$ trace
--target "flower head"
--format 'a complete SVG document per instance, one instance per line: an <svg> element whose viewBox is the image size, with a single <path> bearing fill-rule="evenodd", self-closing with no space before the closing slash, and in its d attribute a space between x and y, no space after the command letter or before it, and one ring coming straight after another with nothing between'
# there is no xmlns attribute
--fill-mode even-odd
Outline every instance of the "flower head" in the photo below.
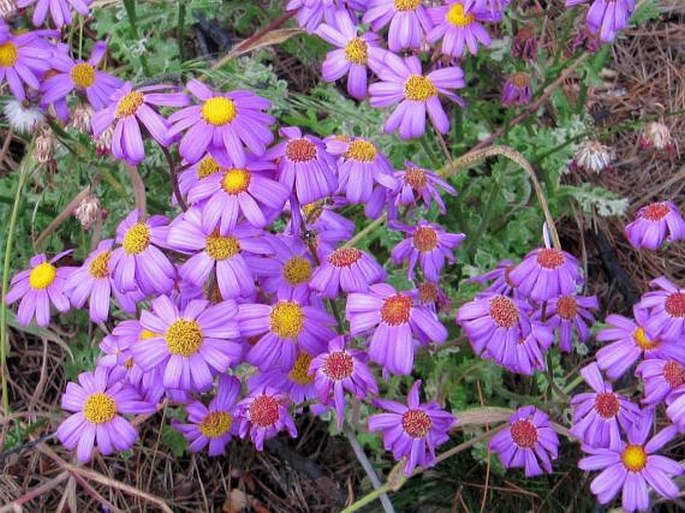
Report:
<svg viewBox="0 0 685 513"><path fill-rule="evenodd" d="M490 45L491 39L487 31L479 21L483 20L480 12L468 7L460 0L452 0L448 4L428 9L434 26L427 34L426 39L430 44L442 39L441 53L455 57L461 57L466 47L473 56L477 53L479 43L486 47Z"/></svg>
<svg viewBox="0 0 685 513"><path fill-rule="evenodd" d="M596 296L583 297L573 294L569 294L553 298L548 304L549 310L547 313L549 327L559 332L559 344L562 352L570 352L572 348L572 342L574 329L577 334L577 338L579 342L584 343L590 338L590 328L587 326L594 323L594 318L591 312L599 309L599 303Z"/></svg>
<svg viewBox="0 0 685 513"><path fill-rule="evenodd" d="M578 168L590 172L599 173L609 168L614 158L612 149L597 141L591 140L587 140L580 145L574 156L571 166L573 168Z"/></svg>
<svg viewBox="0 0 685 513"><path fill-rule="evenodd" d="M442 179L436 174L428 170L424 169L409 161L405 161L404 170L396 171L395 175L400 183L400 189L394 201L396 207L403 206L413 206L421 202L428 208L433 201L437 204L440 210L443 214L447 211L441 196L441 192L443 191L452 196L456 196L456 190L448 183Z"/></svg>
<svg viewBox="0 0 685 513"><path fill-rule="evenodd" d="M484 291L509 296L513 295L516 290L509 278L509 274L515 267L514 261L509 260L503 260L492 270L477 276L474 276L471 280L478 283L484 283L491 282Z"/></svg>
<svg viewBox="0 0 685 513"><path fill-rule="evenodd" d="M262 451L265 440L274 437L285 428L293 439L297 436L297 430L293 420L287 409L289 402L288 396L272 388L264 387L252 392L249 396L238 403L239 431L241 438L245 438L249 434L258 451Z"/></svg>
<svg viewBox="0 0 685 513"><path fill-rule="evenodd" d="M432 28L432 24L423 0L370 0L368 4L362 20L364 24L370 24L373 31L377 32L389 24L388 47L393 52L398 52L405 48L420 48L422 44L425 33Z"/></svg>
<svg viewBox="0 0 685 513"><path fill-rule="evenodd" d="M89 16L89 6L92 0L17 0L17 7L22 8L35 4L32 22L34 26L39 27L43 25L49 11L56 27L60 28L64 26L72 24L72 9L84 16Z"/></svg>
<svg viewBox="0 0 685 513"><path fill-rule="evenodd" d="M386 276L386 272L373 257L358 249L351 247L341 247L328 254L318 268L314 271L310 284L311 289L321 292L324 297L333 299L338 297L341 289L344 293L358 292L367 292L370 285L380 281Z"/></svg>
<svg viewBox="0 0 685 513"><path fill-rule="evenodd" d="M650 148L652 147L658 151L666 150L670 153L673 153L677 150L670 130L663 122L655 122L657 121L648 123L640 137L640 148Z"/></svg>
<svg viewBox="0 0 685 513"><path fill-rule="evenodd" d="M530 252L521 263L509 272L509 278L511 282L517 289L519 293L536 301L547 301L556 296L561 296L575 293L577 286L581 281L579 266L576 258L565 252L554 248L539 248Z"/></svg>
<svg viewBox="0 0 685 513"><path fill-rule="evenodd" d="M614 41L617 33L627 27L631 15L635 7L634 0L594 0L588 11L586 21L587 26L590 32L599 35L599 39L603 42L610 43Z"/></svg>
<svg viewBox="0 0 685 513"><path fill-rule="evenodd" d="M666 239L671 243L685 239L685 222L677 206L671 200L647 205L639 210L634 221L625 227L625 233L632 246L638 249L644 248L655 250L659 248Z"/></svg>
<svg viewBox="0 0 685 513"><path fill-rule="evenodd" d="M644 391L644 395L642 402L649 407L655 407L667 398L672 399L676 398L670 396L673 391L685 385L685 359L680 354L677 359L651 358L643 360L636 368L635 374L642 379ZM676 412L678 405L670 411L672 414ZM680 398L680 393L675 396Z"/></svg>
<svg viewBox="0 0 685 513"><path fill-rule="evenodd" d="M529 104L532 98L532 93L530 81L530 76L526 73L518 72L511 75L506 81L503 88L502 101L503 105L507 107L516 106L520 106Z"/></svg>
<svg viewBox="0 0 685 513"><path fill-rule="evenodd" d="M50 60L52 53L47 44L36 32L26 32L19 35L4 34L0 33L0 86L6 79L13 96L18 100L22 101L26 99L25 85L37 91L40 87L39 76L50 69Z"/></svg>
<svg viewBox="0 0 685 513"><path fill-rule="evenodd" d="M663 276L650 282L651 287L658 286L662 290L651 291L643 295L639 305L649 310L649 317L645 324L646 330L664 340L676 340L682 337L685 332L685 289L678 287Z"/></svg>
<svg viewBox="0 0 685 513"><path fill-rule="evenodd" d="M299 289L306 296L309 291L309 286L315 266L308 249L298 238L282 235L270 237L269 242L273 256L264 259L255 266L255 271L260 277L260 283L263 289L270 294L279 291L287 294Z"/></svg>

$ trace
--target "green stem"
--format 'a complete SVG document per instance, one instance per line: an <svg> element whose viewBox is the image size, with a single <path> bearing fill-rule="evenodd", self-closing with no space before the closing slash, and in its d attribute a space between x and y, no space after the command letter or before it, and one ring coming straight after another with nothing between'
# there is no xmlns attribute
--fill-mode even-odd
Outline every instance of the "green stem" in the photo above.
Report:
<svg viewBox="0 0 685 513"><path fill-rule="evenodd" d="M488 225L496 204L495 198L499 192L499 187L496 181L494 182L490 190L484 206L484 211L482 214L481 220L473 236L466 239L464 252L468 255L471 255L473 250L477 247L477 244L485 231Z"/></svg>
<svg viewBox="0 0 685 513"><path fill-rule="evenodd" d="M131 29L131 36L136 40L140 41L140 34L137 23L137 19L135 7L135 0L123 0L124 5ZM145 53L141 53L140 58L140 62L145 76L149 77L151 74Z"/></svg>
<svg viewBox="0 0 685 513"><path fill-rule="evenodd" d="M360 231L352 238L341 247L352 247L365 238L369 234L385 222L387 218L387 214L384 214L369 224Z"/></svg>
<svg viewBox="0 0 685 513"><path fill-rule="evenodd" d="M576 387L584 381L584 380L583 376L579 374L576 378L568 384L562 389L562 392L567 395L571 393Z"/></svg>
<svg viewBox="0 0 685 513"><path fill-rule="evenodd" d="M184 44L185 19L186 17L186 0L179 0L178 3L177 34L177 38L179 50L179 54L181 62L183 62L185 57Z"/></svg>

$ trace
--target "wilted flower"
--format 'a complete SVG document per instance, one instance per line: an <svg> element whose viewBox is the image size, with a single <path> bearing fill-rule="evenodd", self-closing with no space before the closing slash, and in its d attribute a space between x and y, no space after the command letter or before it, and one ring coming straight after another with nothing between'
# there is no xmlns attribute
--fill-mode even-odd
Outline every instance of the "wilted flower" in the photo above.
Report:
<svg viewBox="0 0 685 513"><path fill-rule="evenodd" d="M9 125L17 132L30 134L45 121L46 117L44 110L39 107L28 105L24 102L13 98L8 100L3 109L6 118Z"/></svg>
<svg viewBox="0 0 685 513"><path fill-rule="evenodd" d="M69 124L73 129L87 134L91 134L91 129L92 117L95 111L88 103L79 103L73 110L71 114L71 119Z"/></svg>
<svg viewBox="0 0 685 513"><path fill-rule="evenodd" d="M502 102L506 107L527 105L532 100L532 92L530 82L530 77L527 73L519 72L510 76L507 80L504 85L502 97Z"/></svg>
<svg viewBox="0 0 685 513"><path fill-rule="evenodd" d="M53 157L55 138L52 130L46 125L41 126L41 132L36 136L32 155L35 161L39 163L47 163L51 161Z"/></svg>
<svg viewBox="0 0 685 513"><path fill-rule="evenodd" d="M514 36L511 50L512 56L519 58L525 61L535 61L537 56L537 39L534 25L527 25L517 31Z"/></svg>
<svg viewBox="0 0 685 513"><path fill-rule="evenodd" d="M104 216L105 211L103 210L100 202L97 196L92 195L88 195L83 198L74 211L73 215L80 223L84 230L89 230L97 220Z"/></svg>
<svg viewBox="0 0 685 513"><path fill-rule="evenodd" d="M575 154L572 163L572 167L576 167L586 171L598 173L609 168L614 157L612 149L604 145L597 141L589 140L581 144Z"/></svg>
<svg viewBox="0 0 685 513"><path fill-rule="evenodd" d="M644 130L640 140L640 146L643 148L648 148L653 147L659 151L667 150L670 154L675 151L675 145L669 129L663 122L650 122Z"/></svg>

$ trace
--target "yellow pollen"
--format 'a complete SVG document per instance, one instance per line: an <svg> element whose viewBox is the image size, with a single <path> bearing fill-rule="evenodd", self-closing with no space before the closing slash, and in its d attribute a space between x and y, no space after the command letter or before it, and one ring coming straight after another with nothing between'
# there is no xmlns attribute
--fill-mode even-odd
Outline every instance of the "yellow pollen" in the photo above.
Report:
<svg viewBox="0 0 685 513"><path fill-rule="evenodd" d="M320 200L304 205L302 208L303 212L304 212L307 224L311 224L317 221L319 217L320 217L324 210L325 200Z"/></svg>
<svg viewBox="0 0 685 513"><path fill-rule="evenodd" d="M296 256L289 259L285 264L283 270L283 276L289 284L293 285L293 286L302 284L307 282L310 280L312 273L312 267L310 261L301 256Z"/></svg>
<svg viewBox="0 0 685 513"><path fill-rule="evenodd" d="M125 235L122 244L122 246L125 252L130 255L136 255L141 253L149 246L151 238L151 233L147 224L142 222L138 222L129 229Z"/></svg>
<svg viewBox="0 0 685 513"><path fill-rule="evenodd" d="M234 168L226 171L221 183L222 189L228 194L233 195L237 195L246 191L250 185L251 177L251 172L246 169Z"/></svg>
<svg viewBox="0 0 685 513"><path fill-rule="evenodd" d="M404 177L405 184L406 182L409 186L416 191L422 190L427 184L428 180L425 173L422 169L418 168L410 168L406 170Z"/></svg>
<svg viewBox="0 0 685 513"><path fill-rule="evenodd" d="M96 392L88 396L84 404L82 413L85 419L92 424L101 424L106 423L112 420L116 414L117 409L117 405L115 401L110 395L100 392Z"/></svg>
<svg viewBox="0 0 685 513"><path fill-rule="evenodd" d="M449 10L446 15L446 20L451 24L457 27L464 27L469 25L474 22L475 18L474 14L466 14L463 5L459 3L455 3Z"/></svg>
<svg viewBox="0 0 685 513"><path fill-rule="evenodd" d="M196 171L198 178L203 179L208 177L221 171L222 167L214 158L210 156L205 156L200 162Z"/></svg>
<svg viewBox="0 0 685 513"><path fill-rule="evenodd" d="M144 102L144 97L142 93L136 91L132 91L120 99L118 103L115 116L120 119L128 117L136 114L139 108Z"/></svg>
<svg viewBox="0 0 685 513"><path fill-rule="evenodd" d="M92 277L98 279L102 279L108 277L110 273L108 265L111 256L111 252L107 251L103 251L98 255L90 261L89 271Z"/></svg>
<svg viewBox="0 0 685 513"><path fill-rule="evenodd" d="M205 249L210 258L217 260L225 260L234 256L240 252L241 248L239 243L235 237L225 237L221 236L216 233L214 233L206 237L206 242Z"/></svg>
<svg viewBox="0 0 685 513"><path fill-rule="evenodd" d="M511 83L518 88L522 88L527 87L530 83L529 76L525 73L519 72L513 74L510 78Z"/></svg>
<svg viewBox="0 0 685 513"><path fill-rule="evenodd" d="M296 338L302 331L304 324L304 313L301 307L297 302L291 301L280 301L274 306L270 315L270 330L281 338L286 339Z"/></svg>
<svg viewBox="0 0 685 513"><path fill-rule="evenodd" d="M358 139L353 141L349 144L348 149L345 154L345 158L352 159L362 162L371 162L376 158L377 150L374 144L368 140Z"/></svg>
<svg viewBox="0 0 685 513"><path fill-rule="evenodd" d="M29 276L29 283L31 288L35 290L42 290L48 288L54 281L56 277L56 270L55 266L47 262L43 262L32 269Z"/></svg>
<svg viewBox="0 0 685 513"><path fill-rule="evenodd" d="M424 102L438 94L437 89L431 80L426 77L416 74L412 74L406 81L404 87L405 97L410 100Z"/></svg>
<svg viewBox="0 0 685 513"><path fill-rule="evenodd" d="M177 319L168 327L164 336L169 351L173 354L188 357L196 353L202 344L203 340L203 336L201 328L198 322L193 320Z"/></svg>
<svg viewBox="0 0 685 513"><path fill-rule="evenodd" d="M310 376L308 373L312 359L311 355L305 352L300 352L292 369L289 373L289 378L297 383L301 385L310 385L314 380L314 376Z"/></svg>
<svg viewBox="0 0 685 513"><path fill-rule="evenodd" d="M18 58L18 52L17 48L15 44L11 42L6 42L0 46L0 67L10 67L14 65Z"/></svg>
<svg viewBox="0 0 685 513"><path fill-rule="evenodd" d="M205 102L202 108L202 116L206 122L214 126L223 126L233 121L237 114L235 103L231 100L225 97L212 97Z"/></svg>
<svg viewBox="0 0 685 513"><path fill-rule="evenodd" d="M146 329L143 329L140 333L138 337L140 341L150 340L148 339L157 338L162 336L158 334L150 331Z"/></svg>
<svg viewBox="0 0 685 513"><path fill-rule="evenodd" d="M89 63L76 63L71 70L71 77L76 87L84 89L93 85L96 78L95 69Z"/></svg>
<svg viewBox="0 0 685 513"><path fill-rule="evenodd" d="M635 342L641 349L646 351L651 350L658 346L659 344L657 340L650 340L645 331L643 327L638 327L633 334L633 338Z"/></svg>
<svg viewBox="0 0 685 513"><path fill-rule="evenodd" d="M423 0L394 0L394 6L397 11L412 11L417 9L421 4Z"/></svg>
<svg viewBox="0 0 685 513"><path fill-rule="evenodd" d="M216 411L214 412L210 412L202 421L199 426L200 431L206 438L218 438L226 434L231 428L233 424L233 418L231 414L221 411Z"/></svg>
<svg viewBox="0 0 685 513"><path fill-rule="evenodd" d="M625 467L632 472L639 472L645 468L647 464L647 454L643 447L638 445L634 445L627 445L621 455L621 459Z"/></svg>
<svg viewBox="0 0 685 513"><path fill-rule="evenodd" d="M359 37L356 37L349 42L344 48L347 60L352 64L363 65L367 63L368 57L368 43L363 39Z"/></svg>

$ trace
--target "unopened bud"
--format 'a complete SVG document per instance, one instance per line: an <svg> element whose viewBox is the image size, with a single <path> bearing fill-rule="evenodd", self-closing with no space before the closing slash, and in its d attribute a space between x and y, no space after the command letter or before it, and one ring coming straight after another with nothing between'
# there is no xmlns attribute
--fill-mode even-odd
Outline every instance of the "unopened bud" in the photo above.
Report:
<svg viewBox="0 0 685 513"><path fill-rule="evenodd" d="M610 167L613 157L613 153L611 149L597 141L588 140L582 144L575 154L573 164L576 167L588 171L598 173Z"/></svg>
<svg viewBox="0 0 685 513"><path fill-rule="evenodd" d="M90 105L84 104L79 104L74 109L71 116L70 126L77 131L88 134L91 132L91 123L92 117L95 111Z"/></svg>
<svg viewBox="0 0 685 513"><path fill-rule="evenodd" d="M41 130L41 133L36 138L33 153L33 157L37 163L48 163L53 157L54 145L54 135L51 129L44 125Z"/></svg>
<svg viewBox="0 0 685 513"><path fill-rule="evenodd" d="M88 195L78 205L73 214L85 230L89 230L98 219L102 216L103 212L99 199L96 196Z"/></svg>
<svg viewBox="0 0 685 513"><path fill-rule="evenodd" d="M650 148L652 147L659 151L667 150L671 152L675 151L675 145L669 129L666 125L660 122L651 122L646 127L640 139L640 144L642 148Z"/></svg>

